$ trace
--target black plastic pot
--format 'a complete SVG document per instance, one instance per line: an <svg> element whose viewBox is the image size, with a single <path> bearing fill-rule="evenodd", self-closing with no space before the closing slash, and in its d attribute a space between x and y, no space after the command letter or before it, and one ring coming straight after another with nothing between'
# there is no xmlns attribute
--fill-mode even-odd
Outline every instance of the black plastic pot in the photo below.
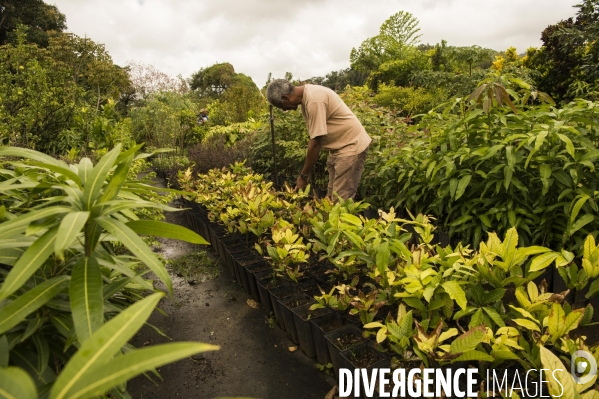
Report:
<svg viewBox="0 0 599 399"><path fill-rule="evenodd" d="M313 299L307 296L303 293L296 293L284 298L279 300L283 317L287 332L290 334L294 343L299 344L299 335L297 327L295 323L295 319L293 311L294 309L307 304L310 305L315 302Z"/></svg>
<svg viewBox="0 0 599 399"><path fill-rule="evenodd" d="M271 271L272 269L270 265L263 259L250 255L248 258L238 259L239 264L246 275L250 288L251 293L253 298L257 301L261 301L257 285L256 278L254 274L257 272L266 270Z"/></svg>
<svg viewBox="0 0 599 399"><path fill-rule="evenodd" d="M345 363L349 365L349 369L352 371L357 368L366 368L369 376L374 368L390 368L390 360L387 354L380 352L375 349L373 341L365 341L341 352L340 355ZM378 359L367 365L359 364L355 363L356 359L366 353L370 354L374 358ZM361 398L378 398L379 396L377 390L373 388L373 393L370 395L366 395L363 383L360 390Z"/></svg>
<svg viewBox="0 0 599 399"><path fill-rule="evenodd" d="M231 273L232 277L240 284L240 277L234 266L232 262L228 261L228 255L225 248L229 245L235 245L237 241L235 237L229 236L216 240L217 244L218 243L215 249L221 260L223 264L225 264Z"/></svg>
<svg viewBox="0 0 599 399"><path fill-rule="evenodd" d="M300 348L305 355L312 358L316 356L316 349L313 336L311 319L312 320L330 313L331 310L319 308L321 309L310 310L310 308L315 301L310 301L312 302L293 309L294 322L298 336Z"/></svg>
<svg viewBox="0 0 599 399"><path fill-rule="evenodd" d="M268 289L272 276L272 270L264 270L266 271L258 272L254 275L260 299L260 301L263 305L268 316L274 315L274 312Z"/></svg>
<svg viewBox="0 0 599 399"><path fill-rule="evenodd" d="M300 291L305 292L316 290L318 290L318 282L316 279L308 277L309 278L302 278L298 280L298 284Z"/></svg>
<svg viewBox="0 0 599 399"><path fill-rule="evenodd" d="M238 243L237 238L234 244L226 247L225 252L225 256L226 262L232 266L238 279L238 284L244 287L244 289L247 293L251 293L249 285L247 278L243 269L239 264L237 259L249 256L249 253L245 245Z"/></svg>
<svg viewBox="0 0 599 399"><path fill-rule="evenodd" d="M286 284L277 286L272 288L268 289L273 310L277 324L282 329L286 332L289 339L293 341L293 337L291 331L287 331L284 317L282 307L278 300L285 298L297 292L297 286L293 284Z"/></svg>
<svg viewBox="0 0 599 399"><path fill-rule="evenodd" d="M330 358L334 369L337 380L339 376L339 368L350 368L350 363L341 356L341 352L352 348L365 340L362 336L362 331L356 326L351 323L325 335ZM346 344L339 341L342 339L346 339L351 336L352 344Z"/></svg>
<svg viewBox="0 0 599 399"><path fill-rule="evenodd" d="M320 317L312 319L310 321L312 325L312 331L316 354L318 363L325 365L331 362L328 347L327 340L325 339L325 335L347 325L347 320L335 312L330 312Z"/></svg>
<svg viewBox="0 0 599 399"><path fill-rule="evenodd" d="M242 234L238 233L235 235L240 239L238 240L247 246L245 247L252 248L253 248L255 243L258 241L258 237L251 233Z"/></svg>

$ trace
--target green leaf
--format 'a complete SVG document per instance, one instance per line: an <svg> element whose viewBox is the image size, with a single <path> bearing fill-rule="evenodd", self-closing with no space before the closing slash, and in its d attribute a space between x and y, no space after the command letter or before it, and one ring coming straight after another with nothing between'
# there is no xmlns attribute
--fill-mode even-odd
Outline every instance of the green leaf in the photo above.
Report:
<svg viewBox="0 0 599 399"><path fill-rule="evenodd" d="M376 266L380 273L384 273L388 267L389 260L390 256L390 252L388 242L385 242L379 246L376 250Z"/></svg>
<svg viewBox="0 0 599 399"><path fill-rule="evenodd" d="M537 256L533 259L530 267L529 272L534 272L542 270L549 266L559 255L559 253L553 252L547 252Z"/></svg>
<svg viewBox="0 0 599 399"><path fill-rule="evenodd" d="M510 78L510 81L516 84L522 88L526 90L530 90L531 87L530 84L529 84L522 80L518 78Z"/></svg>
<svg viewBox="0 0 599 399"><path fill-rule="evenodd" d="M69 276L58 276L46 281L23 294L0 310L0 334L4 333L21 322L30 314L42 306L66 287L69 280Z"/></svg>
<svg viewBox="0 0 599 399"><path fill-rule="evenodd" d="M167 286L170 294L172 295L172 282L169 275L161 261L158 259L147 245L136 233L124 224L114 219L107 217L100 217L95 219L98 224L114 236L128 249L153 271Z"/></svg>
<svg viewBox="0 0 599 399"><path fill-rule="evenodd" d="M152 370L163 365L203 352L221 349L217 346L202 343L182 342L158 345L137 350L118 357L106 364L94 367L74 384L68 391L66 396L70 399L83 399L100 396L110 389L124 383L128 380L146 371Z"/></svg>
<svg viewBox="0 0 599 399"><path fill-rule="evenodd" d="M98 263L95 258L86 257L79 260L73 268L69 292L72 315L77 336L80 343L84 343L95 331L102 326L104 319L103 296L103 285L102 274Z"/></svg>
<svg viewBox="0 0 599 399"><path fill-rule="evenodd" d="M90 212L72 212L66 215L62 220L60 224L54 246L54 252L59 259L64 259L64 251L75 239L80 233L89 217Z"/></svg>
<svg viewBox="0 0 599 399"><path fill-rule="evenodd" d="M456 178L452 178L450 181L450 195L451 199L455 199L455 197L458 185L458 179Z"/></svg>
<svg viewBox="0 0 599 399"><path fill-rule="evenodd" d="M486 327L481 325L477 327L473 328L459 336L451 343L450 348L450 352L454 354L459 354L467 352L472 351L480 344L485 336L486 332Z"/></svg>
<svg viewBox="0 0 599 399"><path fill-rule="evenodd" d="M549 350L542 346L539 346L540 352L540 359L544 369L548 369L552 371L547 377L550 395L553 397L558 397L561 399L580 399L572 377L569 372L569 369Z"/></svg>
<svg viewBox="0 0 599 399"><path fill-rule="evenodd" d="M597 280L593 280L589 286L589 289L585 296L585 298L589 299L590 298L596 296L599 292L599 279L595 279Z"/></svg>
<svg viewBox="0 0 599 399"><path fill-rule="evenodd" d="M64 168L69 168L65 163L54 158L50 156L34 150L24 148L12 147L6 147L2 146L0 149L0 156L13 156L25 158L30 159L37 161L54 165Z"/></svg>
<svg viewBox="0 0 599 399"><path fill-rule="evenodd" d="M35 166L46 168L51 171L61 174L70 179L77 184L78 188L82 186L82 183L80 177L70 169L68 167L64 167L54 164L47 163L43 162L32 162L31 164Z"/></svg>
<svg viewBox="0 0 599 399"><path fill-rule="evenodd" d="M576 309L569 313L566 317L565 324L563 332L564 335L577 328L583 317L585 313L585 309Z"/></svg>
<svg viewBox="0 0 599 399"><path fill-rule="evenodd" d="M9 367L5 368L0 368L0 398L5 399L37 399L38 397L37 391L34 382L27 372L17 367Z"/></svg>
<svg viewBox="0 0 599 399"><path fill-rule="evenodd" d="M540 332L540 330L536 323L526 319L513 319L513 321L517 324L530 330Z"/></svg>
<svg viewBox="0 0 599 399"><path fill-rule="evenodd" d="M540 167L540 174L543 179L548 179L551 177L552 169L550 165L546 164L542 164Z"/></svg>
<svg viewBox="0 0 599 399"><path fill-rule="evenodd" d="M463 177L459 180L459 181L455 195L455 200L459 199L465 192L465 191L469 184L472 177L471 175L467 175Z"/></svg>
<svg viewBox="0 0 599 399"><path fill-rule="evenodd" d="M356 216L348 213L342 213L339 218L344 221L353 225L358 226L362 226L362 222L359 217Z"/></svg>
<svg viewBox="0 0 599 399"><path fill-rule="evenodd" d="M198 234L184 227L169 223L149 220L137 220L128 222L126 225L137 234L142 234L181 240L195 244L203 244L205 245L209 244L205 239Z"/></svg>
<svg viewBox="0 0 599 399"><path fill-rule="evenodd" d="M94 168L91 171L85 182L83 193L83 210L91 210L92 207L97 199L99 194L102 189L106 179L116 160L121 150L121 145L117 144L114 149L104 155Z"/></svg>
<svg viewBox="0 0 599 399"><path fill-rule="evenodd" d="M462 309L466 309L467 305L466 295L464 291L459 284L455 281L448 281L444 283L443 282L442 286L447 293Z"/></svg>
<svg viewBox="0 0 599 399"><path fill-rule="evenodd" d="M361 237L351 231L343 230L342 232L346 237L355 247L359 248L363 248L364 244L364 243Z"/></svg>
<svg viewBox="0 0 599 399"><path fill-rule="evenodd" d="M572 235L577 231L588 224L594 221L594 216L590 214L585 214L585 215L579 218L572 226L569 231L569 234Z"/></svg>
<svg viewBox="0 0 599 399"><path fill-rule="evenodd" d="M516 158L513 147L511 146L506 146L505 150L506 152L506 156L508 167L513 170L516 162Z"/></svg>
<svg viewBox="0 0 599 399"><path fill-rule="evenodd" d="M117 160L118 165L110 180L104 189L102 194L99 200L100 204L114 199L117 195L126 179L131 165L133 160L134 154L130 154L129 156L124 159L120 162Z"/></svg>
<svg viewBox="0 0 599 399"><path fill-rule="evenodd" d="M475 350L474 350L464 353L452 361L452 363L466 361L483 361L492 362L495 360L493 356L489 355L484 352Z"/></svg>
<svg viewBox="0 0 599 399"><path fill-rule="evenodd" d="M493 309L489 307L483 307L484 312L491 318L491 320L500 327L505 327L505 324L498 312Z"/></svg>
<svg viewBox="0 0 599 399"><path fill-rule="evenodd" d="M93 169L93 164L89 158L85 157L83 157L80 161L77 167L79 176L83 185L85 185Z"/></svg>
<svg viewBox="0 0 599 399"><path fill-rule="evenodd" d="M505 167L504 170L504 187L506 191L507 191L511 182L512 177L514 169L513 171L513 169L509 167Z"/></svg>
<svg viewBox="0 0 599 399"><path fill-rule="evenodd" d="M580 210L584 205L586 201L590 199L590 197L586 195L585 195L578 199L577 201L572 209L570 217L570 223L573 223L578 215Z"/></svg>
<svg viewBox="0 0 599 399"><path fill-rule="evenodd" d="M575 159L575 151L574 146L570 138L563 134L557 134L557 135L560 139L562 141L566 144L566 149L568 153L571 157Z"/></svg>
<svg viewBox="0 0 599 399"><path fill-rule="evenodd" d="M62 399L71 397L69 393L74 386L82 381L94 381L93 370L114 361L113 356L130 340L146 321L163 295L156 293L145 298L126 309L98 329L88 340L83 343L79 349L71 358L57 378L50 392L50 399Z"/></svg>
<svg viewBox="0 0 599 399"><path fill-rule="evenodd" d="M103 297L105 300L110 298L115 294L119 292L127 285L132 282L132 278L128 277L123 277L115 280L108 284L105 284L102 289L103 293Z"/></svg>
<svg viewBox="0 0 599 399"><path fill-rule="evenodd" d="M15 263L13 267L8 274L4 282L0 288L0 301L6 298L18 290L39 268L48 258L52 253L54 249L54 244L57 234L58 227L55 227L49 230L34 242L21 256Z"/></svg>
<svg viewBox="0 0 599 399"><path fill-rule="evenodd" d="M565 313L563 309L560 304L554 303L549 314L548 321L548 329L553 339L553 343L564 335L565 325Z"/></svg>
<svg viewBox="0 0 599 399"><path fill-rule="evenodd" d="M60 206L55 206L46 208L38 210L34 210L10 220L4 222L0 224L0 239L6 238L13 239L16 235L25 231L29 224L37 220L48 218L57 215L67 213L73 210L69 208Z"/></svg>

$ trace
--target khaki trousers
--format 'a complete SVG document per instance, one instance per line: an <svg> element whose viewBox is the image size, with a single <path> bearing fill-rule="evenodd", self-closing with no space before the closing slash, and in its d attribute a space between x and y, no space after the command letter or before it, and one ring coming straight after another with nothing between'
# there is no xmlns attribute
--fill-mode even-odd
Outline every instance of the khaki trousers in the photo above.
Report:
<svg viewBox="0 0 599 399"><path fill-rule="evenodd" d="M354 199L363 171L368 148L361 153L357 155L345 156L337 156L329 154L326 165L329 174L328 193L328 197L334 199L337 195L345 200L350 198Z"/></svg>

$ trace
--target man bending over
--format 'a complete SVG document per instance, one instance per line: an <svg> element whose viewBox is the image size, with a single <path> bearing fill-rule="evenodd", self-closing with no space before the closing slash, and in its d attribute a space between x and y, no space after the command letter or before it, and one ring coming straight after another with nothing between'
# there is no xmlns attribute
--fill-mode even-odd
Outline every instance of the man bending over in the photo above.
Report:
<svg viewBox="0 0 599 399"><path fill-rule="evenodd" d="M328 151L327 168L329 175L328 193L329 199L337 195L343 199L354 198L364 167L367 152L371 139L357 118L336 93L332 90L323 86L307 84L296 86L284 79L276 79L270 83L267 89L267 98L270 104L284 110L296 110L301 104L301 111L306 124L310 139L305 163L296 181L296 187L302 189L306 186L310 171L317 161L321 148Z"/></svg>

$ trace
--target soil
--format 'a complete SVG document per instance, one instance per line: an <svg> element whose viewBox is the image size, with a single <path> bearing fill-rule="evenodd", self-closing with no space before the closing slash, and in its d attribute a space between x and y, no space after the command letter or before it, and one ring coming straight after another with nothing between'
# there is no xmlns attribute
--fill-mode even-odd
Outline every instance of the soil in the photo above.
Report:
<svg viewBox="0 0 599 399"><path fill-rule="evenodd" d="M305 298L301 299L299 299L292 301L291 302L287 304L288 308L293 309L309 303L309 299Z"/></svg>
<svg viewBox="0 0 599 399"><path fill-rule="evenodd" d="M350 356L350 360L355 368L367 368L375 363L380 360L381 360L381 356L373 349L368 347L358 352L354 353Z"/></svg>
<svg viewBox="0 0 599 399"><path fill-rule="evenodd" d="M320 326L322 330L326 333L342 327L344 325L342 320L338 318L332 318L330 321Z"/></svg>
<svg viewBox="0 0 599 399"><path fill-rule="evenodd" d="M361 337L353 334L349 333L345 335L344 335L339 338L336 339L334 343L336 347L337 347L342 350L344 350L360 342L364 341L365 340Z"/></svg>
<svg viewBox="0 0 599 399"><path fill-rule="evenodd" d="M147 322L158 327L171 339L161 336L149 326L142 328L132 341L133 346L140 347L174 341L196 341L220 345L221 350L202 353L158 369L163 381L153 382L143 376L137 377L128 383L128 389L134 399L169 398L195 398L206 399L222 397L242 397L268 399L324 398L335 384L334 378L316 370L315 362L298 351L291 352L289 348L295 346L281 329L269 327L269 321L261 304L257 310L248 305L249 295L236 284L226 268L220 263L220 274L197 279L193 285L171 272L174 293L173 297L163 299L159 306L168 316L155 312ZM174 259L189 253L196 253L205 247L167 239L160 239L161 247L158 252L166 259ZM167 221L188 227L183 212L167 213ZM181 207L176 201L172 206ZM155 284L161 286L156 277Z"/></svg>

